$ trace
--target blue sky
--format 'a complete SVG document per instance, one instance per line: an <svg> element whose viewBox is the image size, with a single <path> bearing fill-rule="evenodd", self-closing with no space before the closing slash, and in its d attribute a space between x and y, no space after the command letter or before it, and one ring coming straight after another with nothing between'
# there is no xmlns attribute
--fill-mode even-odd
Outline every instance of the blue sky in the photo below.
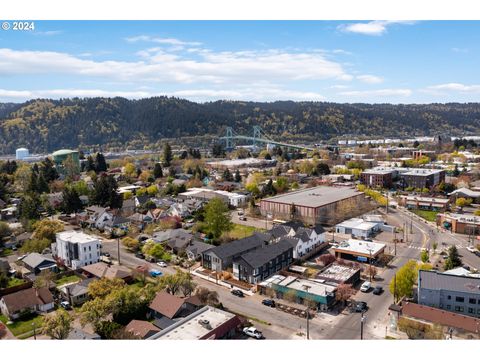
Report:
<svg viewBox="0 0 480 360"><path fill-rule="evenodd" d="M221 99L262 101L301 100L383 103L480 102L480 74L478 67L480 56L480 22L430 21L411 22L365 21L200 21L196 22L164 21L36 21L34 31L0 30L0 101L18 102L37 97L59 98L63 97L114 96L137 98L160 95L175 96L201 102Z"/></svg>

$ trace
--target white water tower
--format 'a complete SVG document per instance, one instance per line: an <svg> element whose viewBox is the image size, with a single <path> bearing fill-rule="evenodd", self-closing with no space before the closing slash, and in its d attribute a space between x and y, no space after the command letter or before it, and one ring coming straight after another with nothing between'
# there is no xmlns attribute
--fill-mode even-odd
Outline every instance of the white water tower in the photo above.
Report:
<svg viewBox="0 0 480 360"><path fill-rule="evenodd" d="M16 151L16 159L18 160L22 160L27 157L29 157L29 150L25 148L18 148Z"/></svg>

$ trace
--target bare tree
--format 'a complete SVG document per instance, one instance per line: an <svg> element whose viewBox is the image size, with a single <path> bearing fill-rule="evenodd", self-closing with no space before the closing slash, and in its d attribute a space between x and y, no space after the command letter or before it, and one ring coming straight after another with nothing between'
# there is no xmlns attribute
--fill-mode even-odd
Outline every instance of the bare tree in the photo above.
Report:
<svg viewBox="0 0 480 360"><path fill-rule="evenodd" d="M200 300L202 304L210 305L213 306L218 304L219 302L219 296L217 292L204 287L199 287L195 289L194 295L197 296Z"/></svg>
<svg viewBox="0 0 480 360"><path fill-rule="evenodd" d="M317 263L320 262L325 266L327 266L332 263L333 263L337 260L335 256L331 254L323 254L317 258Z"/></svg>
<svg viewBox="0 0 480 360"><path fill-rule="evenodd" d="M351 284L342 283L337 287L336 294L336 300L342 302L343 305L345 305L346 301L353 295L354 291Z"/></svg>

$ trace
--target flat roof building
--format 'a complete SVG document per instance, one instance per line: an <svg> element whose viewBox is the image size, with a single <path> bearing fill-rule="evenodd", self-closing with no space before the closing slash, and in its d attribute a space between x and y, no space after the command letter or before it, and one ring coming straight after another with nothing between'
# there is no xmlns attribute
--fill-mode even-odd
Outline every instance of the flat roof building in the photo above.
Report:
<svg viewBox="0 0 480 360"><path fill-rule="evenodd" d="M453 232L462 234L471 235L476 235L480 234L480 216L470 215L466 214L446 213L437 214L437 225L442 227Z"/></svg>
<svg viewBox="0 0 480 360"><path fill-rule="evenodd" d="M353 236L365 239L372 236L380 230L380 223L374 222L368 222L363 219L359 218L352 218L336 225L335 228L336 233L347 234L353 235Z"/></svg>
<svg viewBox="0 0 480 360"><path fill-rule="evenodd" d="M334 248L335 254L336 257L365 262L369 261L369 259L376 259L379 255L383 254L386 247L386 245L381 243L361 240L350 239L342 242L338 247Z"/></svg>
<svg viewBox="0 0 480 360"><path fill-rule="evenodd" d="M260 200L260 208L263 216L272 215L273 218L286 220L297 219L309 224L330 224L344 220L347 216L350 217L357 212L361 212L362 205L365 205L365 197L364 193L352 188L321 186L300 190Z"/></svg>
<svg viewBox="0 0 480 360"><path fill-rule="evenodd" d="M228 338L234 335L236 329L240 324L240 319L235 314L209 306L205 306L188 316L174 323L168 327L149 338L151 340L207 340Z"/></svg>

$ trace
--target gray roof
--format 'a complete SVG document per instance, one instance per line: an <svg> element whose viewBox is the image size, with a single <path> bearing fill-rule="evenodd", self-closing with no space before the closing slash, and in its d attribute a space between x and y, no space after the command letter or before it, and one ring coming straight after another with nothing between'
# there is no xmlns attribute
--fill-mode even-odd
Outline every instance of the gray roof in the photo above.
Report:
<svg viewBox="0 0 480 360"><path fill-rule="evenodd" d="M295 232L302 231L308 231L310 236L312 228L317 234L321 234L325 232L324 228L319 224L316 224L312 227L307 227L301 222L297 220L291 220L281 225L286 226L288 226L294 229Z"/></svg>
<svg viewBox="0 0 480 360"><path fill-rule="evenodd" d="M253 268L257 268L276 258L283 253L289 250L293 249L293 245L288 241L284 240L252 251L240 256L240 259L247 263Z"/></svg>
<svg viewBox="0 0 480 360"><path fill-rule="evenodd" d="M283 225L274 225L273 227L269 232L272 236L274 239L279 238L283 236L285 236L291 231L292 227L288 226L281 224Z"/></svg>
<svg viewBox="0 0 480 360"><path fill-rule="evenodd" d="M434 271L419 270L419 287L422 289L433 289L437 290L439 289L448 290L480 295L480 278L447 274Z"/></svg>
<svg viewBox="0 0 480 360"><path fill-rule="evenodd" d="M279 241L288 241L293 247L297 247L295 246L299 245L297 244L303 240L298 237L294 236L281 236L283 237L279 238Z"/></svg>
<svg viewBox="0 0 480 360"><path fill-rule="evenodd" d="M298 206L304 206L316 208L356 196L363 194L355 189L326 186L319 186L317 187L304 189L268 198L262 200L262 202L269 202L287 204L294 204Z"/></svg>
<svg viewBox="0 0 480 360"><path fill-rule="evenodd" d="M51 256L47 255L42 255L38 253L31 253L28 255L22 260L24 263L32 268L36 268L43 264L45 261L45 265L49 266L55 264L56 264L56 262Z"/></svg>
<svg viewBox="0 0 480 360"><path fill-rule="evenodd" d="M265 244L265 242L269 241L271 237L269 234L261 233L255 233L248 237L244 238L224 244L207 251L211 251L216 254L219 258L227 258L246 251L256 248Z"/></svg>
<svg viewBox="0 0 480 360"><path fill-rule="evenodd" d="M75 297L80 295L87 294L88 292L88 287L89 283L97 279L93 278L88 278L80 282L74 284L68 285L64 288L68 287L70 291L70 295Z"/></svg>
<svg viewBox="0 0 480 360"><path fill-rule="evenodd" d="M116 216L111 219L107 220L104 225L111 226L109 227L114 226L129 223L132 221L122 216Z"/></svg>
<svg viewBox="0 0 480 360"><path fill-rule="evenodd" d="M193 241L192 244L186 247L186 250L189 251L196 256L199 254L203 253L203 252L208 250L214 248L215 246L205 243L201 241Z"/></svg>
<svg viewBox="0 0 480 360"><path fill-rule="evenodd" d="M164 242L173 239L183 239L188 241L192 239L193 235L188 231L184 229L180 228L176 229L169 229L164 231L154 232L152 236L154 241L159 242Z"/></svg>

